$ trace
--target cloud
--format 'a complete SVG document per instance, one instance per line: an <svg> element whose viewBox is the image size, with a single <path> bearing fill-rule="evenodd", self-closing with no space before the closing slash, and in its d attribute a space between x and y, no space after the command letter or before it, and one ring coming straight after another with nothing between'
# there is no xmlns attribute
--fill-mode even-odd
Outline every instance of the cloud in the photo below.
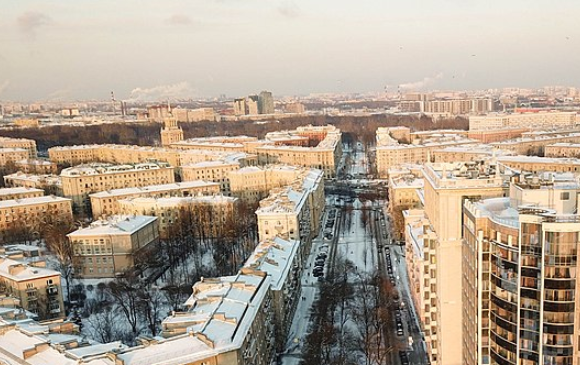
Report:
<svg viewBox="0 0 580 365"><path fill-rule="evenodd" d="M4 82L0 84L0 95L9 87L10 83L7 79L5 82L4 80Z"/></svg>
<svg viewBox="0 0 580 365"><path fill-rule="evenodd" d="M187 82L179 82L179 83L167 85L161 85L149 88L136 88L131 91L129 101L161 101L169 99L173 100L180 99L188 99L198 95L197 91Z"/></svg>
<svg viewBox="0 0 580 365"><path fill-rule="evenodd" d="M399 87L401 89L411 90L422 89L433 84L438 80L440 80L443 78L443 74L444 73L440 72L435 75L430 77L429 76L422 79L423 80L413 82L400 84Z"/></svg>
<svg viewBox="0 0 580 365"><path fill-rule="evenodd" d="M17 19L17 24L20 31L26 35L34 38L38 29L44 26L48 25L52 23L52 19L47 15L37 11L28 11L21 14Z"/></svg>
<svg viewBox="0 0 580 365"><path fill-rule="evenodd" d="M166 25L167 24L172 25L180 25L178 26L185 25L189 25L193 23L191 18L189 16L182 14L174 14L165 20Z"/></svg>
<svg viewBox="0 0 580 365"><path fill-rule="evenodd" d="M279 13L285 17L290 18L295 18L299 16L300 16L301 12L300 8L294 2L290 0L285 0L287 1L284 1L279 5L277 9Z"/></svg>

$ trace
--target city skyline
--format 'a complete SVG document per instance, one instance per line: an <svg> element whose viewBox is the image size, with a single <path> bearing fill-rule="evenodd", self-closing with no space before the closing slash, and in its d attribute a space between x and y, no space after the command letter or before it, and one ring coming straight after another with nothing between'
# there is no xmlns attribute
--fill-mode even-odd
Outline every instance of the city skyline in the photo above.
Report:
<svg viewBox="0 0 580 365"><path fill-rule="evenodd" d="M95 3L62 1L47 3L36 1L3 4L4 21L0 26L0 39L4 46L0 54L0 100L30 101L39 99L46 100L107 99L112 90L119 99L140 101L170 98L197 98L225 94L230 97L247 95L258 90L274 90L276 95L302 95L318 92L363 92L396 91L399 85L405 90L446 89L454 90L505 87L540 87L546 85L573 85L580 73L574 66L580 59L580 31L573 21L580 5L568 0L548 5L540 1L511 1L503 3L501 8L482 3L469 3L451 0L434 4L368 1L356 4L344 1L319 1L313 4L302 0L265 2L257 0L239 2L226 0L183 2L127 1L120 4L109 1Z"/></svg>

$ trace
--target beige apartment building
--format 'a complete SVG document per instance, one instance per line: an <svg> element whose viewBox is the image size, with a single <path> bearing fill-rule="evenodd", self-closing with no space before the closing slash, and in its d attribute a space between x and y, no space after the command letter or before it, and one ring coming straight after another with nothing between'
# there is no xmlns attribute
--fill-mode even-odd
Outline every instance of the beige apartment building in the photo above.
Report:
<svg viewBox="0 0 580 365"><path fill-rule="evenodd" d="M219 184L211 182L201 181L185 181L176 183L117 189L102 191L89 195L93 217L104 217L108 215L117 214L119 211L118 201L122 199L145 198L178 197L192 197L200 195L214 195L219 194L220 190Z"/></svg>
<svg viewBox="0 0 580 365"><path fill-rule="evenodd" d="M275 323L277 352L283 351L288 339L288 335L297 306L299 302L299 296L301 292L301 278L304 267L304 263L299 253L300 241L285 240L279 237L273 239L262 241L257 245L253 253L248 259L244 265L244 267L264 272L270 277L270 288L272 296L273 308Z"/></svg>
<svg viewBox="0 0 580 365"><path fill-rule="evenodd" d="M41 229L45 221L49 218L55 221L72 222L72 204L70 199L53 196L36 196L38 197L19 198L15 200L6 200L0 201L0 241L3 242L15 231L26 230L34 237L38 237Z"/></svg>
<svg viewBox="0 0 580 365"><path fill-rule="evenodd" d="M24 150L28 151L28 156L23 158L37 158L37 153L36 142L30 139L18 138L0 137L0 148L24 149Z"/></svg>
<svg viewBox="0 0 580 365"><path fill-rule="evenodd" d="M243 153L235 153L188 149L179 149L159 147L151 147L127 145L87 145L54 147L49 149L49 156L50 160L60 165L73 165L96 162L105 162L117 164L145 163L146 162L157 161L166 162L175 167L190 164L208 161L229 159L237 161L244 165L255 165L257 162L257 156Z"/></svg>
<svg viewBox="0 0 580 365"><path fill-rule="evenodd" d="M0 166L5 166L10 164L14 165L17 161L26 160L29 156L29 151L23 148L0 148Z"/></svg>
<svg viewBox="0 0 580 365"><path fill-rule="evenodd" d="M474 131L470 130L467 135L469 139L477 140L482 143L487 143L498 142L502 141L521 137L524 132L529 131L529 128L505 128L503 129L490 129Z"/></svg>
<svg viewBox="0 0 580 365"><path fill-rule="evenodd" d="M264 167L252 166L244 167L228 173L232 195L238 197L243 200L249 202L257 202L267 195L271 189L284 186L297 179L300 175L304 174L307 170L303 168L289 165L269 165Z"/></svg>
<svg viewBox="0 0 580 365"><path fill-rule="evenodd" d="M272 298L270 290L270 278L263 272L243 267L236 275L227 277L205 278L193 285L193 294L185 303L187 309L182 312L176 312L162 321L162 336L168 338L151 344L144 348L135 348L121 352L114 356L116 365L131 365L143 360L150 364L161 364L169 359L181 364L242 365L269 365L274 357L276 342L274 316ZM189 349L184 353L183 348Z"/></svg>
<svg viewBox="0 0 580 365"><path fill-rule="evenodd" d="M544 112L539 112L503 114L505 113L493 113L483 116L469 116L469 131L488 130L492 130L517 127L515 128L541 129L544 130L549 129L567 127L572 127L577 124L576 120L577 112Z"/></svg>
<svg viewBox="0 0 580 365"><path fill-rule="evenodd" d="M39 121L38 119L18 118L20 119L15 119L13 122L15 126L28 128L39 127Z"/></svg>
<svg viewBox="0 0 580 365"><path fill-rule="evenodd" d="M546 171L559 172L576 172L580 171L580 159L572 158L556 158L548 157L526 156L505 156L497 158L497 162L502 166L516 171L537 173Z"/></svg>
<svg viewBox="0 0 580 365"><path fill-rule="evenodd" d="M205 237L217 237L224 234L223 228L227 226L228 222L235 220L237 198L228 197L219 195L219 196L162 197L158 198L146 197L138 198L122 199L117 201L117 210L114 214L137 215L145 215L157 217L159 225L159 231L161 238L166 238L171 237L172 229L178 224L188 222L195 221L196 227L189 227L193 230L205 232ZM183 221L184 217L189 220Z"/></svg>
<svg viewBox="0 0 580 365"><path fill-rule="evenodd" d="M404 222L405 256L407 272L411 297L415 309L421 322L428 353L432 362L438 361L438 343L437 292L436 288L437 284L437 258L436 254L437 242L437 237L430 222L422 209L403 210Z"/></svg>
<svg viewBox="0 0 580 365"><path fill-rule="evenodd" d="M229 173L233 171L237 171L240 167L239 162L231 162L221 160L202 162L186 165L181 166L181 172L182 180L185 181L202 180L215 182L220 184L220 189L223 194L230 196L231 194L231 187Z"/></svg>
<svg viewBox="0 0 580 365"><path fill-rule="evenodd" d="M434 162L455 162L460 161L464 162L469 161L479 161L487 159L492 159L496 157L514 155L514 153L510 151L500 150L489 145L463 145L459 146L452 146L433 151L433 158Z"/></svg>
<svg viewBox="0 0 580 365"><path fill-rule="evenodd" d="M64 318L65 314L65 310L63 302L61 282L61 277L59 272L45 268L32 266L15 260L10 259L4 256L0 256L0 295L11 297L18 299L22 308L37 315L40 320Z"/></svg>
<svg viewBox="0 0 580 365"><path fill-rule="evenodd" d="M213 108L184 109L176 108L171 111L172 116L179 122L190 122L211 121L216 121L216 116L215 112Z"/></svg>
<svg viewBox="0 0 580 365"><path fill-rule="evenodd" d="M86 209L89 202L89 194L99 192L129 187L140 187L152 185L166 184L174 182L174 168L165 163L144 163L132 165L116 165L100 163L92 163L94 164L81 165L62 170L60 175L62 183L63 195L72 199L74 203L81 209Z"/></svg>
<svg viewBox="0 0 580 365"><path fill-rule="evenodd" d="M393 220L393 234L395 239L400 240L404 238L404 222L403 211L410 209L420 209L423 205L423 185L424 187L423 179L410 174L394 176L389 178L388 191L388 210Z"/></svg>
<svg viewBox="0 0 580 365"><path fill-rule="evenodd" d="M576 158L580 158L580 143L556 143L554 144L548 145L544 147L544 157L555 157Z"/></svg>
<svg viewBox="0 0 580 365"><path fill-rule="evenodd" d="M175 143L183 140L183 131L178 125L177 119L172 117L164 119L164 126L161 131L160 136L161 134L161 146L169 146Z"/></svg>
<svg viewBox="0 0 580 365"><path fill-rule="evenodd" d="M5 175L4 180L5 186L10 187L21 187L42 189L56 195L62 195L62 182L60 176L49 174L38 175L34 174L29 174L21 172L18 172L13 174Z"/></svg>
<svg viewBox="0 0 580 365"><path fill-rule="evenodd" d="M445 140L443 139L438 142L431 143L423 145L405 145L401 144L381 146L376 146L376 164L379 177L386 177L389 169L395 166L407 164L421 164L429 162L433 162L433 155L435 150L439 150L449 146L466 145L473 143L473 141L454 136Z"/></svg>
<svg viewBox="0 0 580 365"><path fill-rule="evenodd" d="M580 220L577 213L579 185L575 178L555 174L544 174L527 176L517 175L512 178L509 197L481 200L465 201L463 209L464 250L463 255L463 364L578 364L578 357L580 313L578 309L580 298L576 293L580 288L576 275L578 263L578 243L580 239Z"/></svg>
<svg viewBox="0 0 580 365"><path fill-rule="evenodd" d="M436 238L434 253L434 266L430 281L430 286L425 288L424 297L433 298L431 305L435 304L436 310L431 312L431 325L436 327L436 340L432 340L431 362L441 364L462 364L462 351L458 344L462 342L462 294L461 289L462 279L462 227L461 220L451 218L461 216L463 200L505 196L507 189L507 184L499 172L491 166L468 162L466 163L455 163L427 164L424 168L424 187L425 215L429 220Z"/></svg>
<svg viewBox="0 0 580 365"><path fill-rule="evenodd" d="M15 162L15 166L18 170L25 173L44 174L53 174L57 173L57 166L56 164L46 160L36 159L32 159L29 158L21 160Z"/></svg>
<svg viewBox="0 0 580 365"><path fill-rule="evenodd" d="M44 190L35 188L17 187L15 188L0 188L0 201L11 200L15 200L27 198L31 198L40 197L44 196Z"/></svg>
<svg viewBox="0 0 580 365"><path fill-rule="evenodd" d="M69 240L73 246L74 256L75 276L81 278L113 278L127 271L132 269L150 253L154 250L159 240L158 218L147 216L118 216L110 216L107 220L100 220L92 222L89 227L81 228L67 235Z"/></svg>
<svg viewBox="0 0 580 365"><path fill-rule="evenodd" d="M515 154L528 155L535 155L540 156L544 154L546 146L558 143L580 143L580 133L574 132L570 133L564 132L555 134L553 133L539 133L515 139L492 143L491 145L498 149L513 151Z"/></svg>
<svg viewBox="0 0 580 365"><path fill-rule="evenodd" d="M265 145L256 148L259 163L263 165L268 164L285 164L315 168L323 171L326 178L331 178L336 176L336 168L342 156L341 137L341 133L339 129L330 125L328 126L309 126L299 127L294 131L289 131L289 133L302 137L306 137L310 140L309 145L317 145L314 147L290 146L280 145Z"/></svg>

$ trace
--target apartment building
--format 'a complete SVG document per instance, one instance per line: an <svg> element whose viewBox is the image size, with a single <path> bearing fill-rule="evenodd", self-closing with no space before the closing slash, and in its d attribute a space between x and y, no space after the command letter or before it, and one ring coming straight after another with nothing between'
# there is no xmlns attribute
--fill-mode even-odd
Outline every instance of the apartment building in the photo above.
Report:
<svg viewBox="0 0 580 365"><path fill-rule="evenodd" d="M249 202L257 202L267 195L271 189L284 186L297 179L300 175L305 173L306 169L289 165L269 165L264 167L252 166L245 167L229 172L228 175L232 195L238 197L243 200Z"/></svg>
<svg viewBox="0 0 580 365"><path fill-rule="evenodd" d="M154 250L159 240L158 218L148 216L128 216L119 215L110 217L106 220L100 220L92 222L89 227L81 228L66 235L73 246L75 276L81 278L113 278L120 274L132 269L150 253Z"/></svg>
<svg viewBox="0 0 580 365"><path fill-rule="evenodd" d="M14 164L18 161L29 158L29 151L23 148L0 148L0 166L5 166L10 164Z"/></svg>
<svg viewBox="0 0 580 365"><path fill-rule="evenodd" d="M535 155L539 156L543 155L546 146L558 143L580 143L580 133L574 132L562 132L560 133L539 133L522 136L524 137L499 142L491 143L492 146L498 149L513 151L515 154L526 155Z"/></svg>
<svg viewBox="0 0 580 365"><path fill-rule="evenodd" d="M161 146L169 146L175 143L183 140L183 131L178 125L177 119L172 117L164 119L164 126L162 129L160 134L161 138Z"/></svg>
<svg viewBox="0 0 580 365"><path fill-rule="evenodd" d="M141 187L151 185L174 183L174 168L165 163L145 163L130 165L116 165L101 163L93 163L69 168L62 170L60 175L62 183L63 195L72 199L74 203L81 209L86 209L89 203L89 194L104 191L129 187Z"/></svg>
<svg viewBox="0 0 580 365"><path fill-rule="evenodd" d="M15 188L0 188L0 201L11 200L15 200L19 199L40 197L44 195L44 191L41 189L21 187L17 187Z"/></svg>
<svg viewBox="0 0 580 365"><path fill-rule="evenodd" d="M407 272L411 297L415 309L421 322L429 358L435 363L438 358L438 343L437 292L436 288L437 284L436 270L437 258L436 253L437 237L429 220L422 209L403 210L404 222L405 256Z"/></svg>
<svg viewBox="0 0 580 365"><path fill-rule="evenodd" d="M25 173L44 174L55 174L57 171L57 166L56 164L46 160L26 158L15 162L15 167L20 171Z"/></svg>
<svg viewBox="0 0 580 365"><path fill-rule="evenodd" d="M278 237L288 240L297 240L301 241L300 256L304 259L310 251L311 238L311 233L314 232L312 224L313 220L308 202L308 198L309 192L305 190L297 191L293 190L291 186L286 188L273 189L268 197L260 201L260 206L256 212L258 224L258 236L261 241L267 240L271 240Z"/></svg>
<svg viewBox="0 0 580 365"><path fill-rule="evenodd" d="M463 207L463 237L464 242L463 263L463 364L578 364L579 327L580 319L578 308L580 297L575 293L579 290L576 274L578 262L578 243L580 239L580 220L577 214L578 196L580 186L574 176L558 174L516 175L511 179L509 197L479 200L466 200Z"/></svg>
<svg viewBox="0 0 580 365"><path fill-rule="evenodd" d="M453 146L447 147L433 151L432 157L435 162L445 162L468 161L475 161L503 156L513 155L514 153L510 151L499 150L489 145L462 145L460 146Z"/></svg>
<svg viewBox="0 0 580 365"><path fill-rule="evenodd" d="M474 131L472 130L468 131L467 137L470 139L476 140L482 143L487 143L498 142L502 141L521 137L524 132L529 131L529 128L506 128L502 129L489 129Z"/></svg>
<svg viewBox="0 0 580 365"><path fill-rule="evenodd" d="M248 259L244 265L244 267L264 272L270 277L270 288L272 295L273 309L276 326L276 350L279 352L283 350L284 346L287 342L287 338L299 299L299 295L301 291L301 278L304 267L299 251L300 241L285 240L279 237L273 239L262 241L257 245L253 253Z"/></svg>
<svg viewBox="0 0 580 365"><path fill-rule="evenodd" d="M32 266L15 260L10 259L4 256L0 256L0 295L11 297L18 299L22 308L37 315L39 319L53 319L62 318L66 315L63 303L60 272L44 268Z"/></svg>
<svg viewBox="0 0 580 365"><path fill-rule="evenodd" d="M517 128L540 129L544 130L553 128L572 127L576 125L576 112L551 112L538 111L540 112L506 114L504 113L493 113L483 116L469 116L469 131L489 130L493 130L516 127Z"/></svg>
<svg viewBox="0 0 580 365"><path fill-rule="evenodd" d="M275 326L272 299L270 289L270 278L263 272L243 267L236 275L227 277L205 278L194 284L192 296L185 303L187 309L182 312L175 312L162 322L162 336L167 339L154 342L143 348L136 348L121 352L114 356L116 365L135 365L145 360L149 364L161 364L169 359L185 364L205 364L226 365L230 364L249 365L269 365L273 358L275 350Z"/></svg>
<svg viewBox="0 0 580 365"><path fill-rule="evenodd" d="M556 143L554 144L548 145L544 147L544 157L555 157L576 158L580 158L580 143Z"/></svg>
<svg viewBox="0 0 580 365"><path fill-rule="evenodd" d="M38 237L40 231L47 218L57 221L68 222L72 222L72 204L70 199L53 196L42 196L38 197L20 198L14 200L6 200L0 201L0 241L4 242L11 237L11 235L17 231L27 230L33 237Z"/></svg>
<svg viewBox="0 0 580 365"><path fill-rule="evenodd" d="M117 201L117 211L113 214L142 215L154 216L158 218L159 226L159 230L161 238L166 238L171 236L173 227L178 224L195 224L195 227L190 227L192 231L203 232L205 237L216 237L224 234L224 227L235 220L237 198L228 197L220 195L218 196L162 197L158 198L149 197L122 199Z"/></svg>
<svg viewBox="0 0 580 365"><path fill-rule="evenodd" d="M10 149L23 149L29 152L27 156L23 158L37 158L37 153L36 142L30 139L18 138L0 137L0 150L5 148Z"/></svg>
<svg viewBox="0 0 580 365"><path fill-rule="evenodd" d="M183 181L202 180L215 182L220 184L220 189L223 194L230 196L231 194L231 187L229 173L237 170L240 168L240 164L236 162L232 162L221 160L213 161L201 162L194 164L190 164L181 166L181 175Z"/></svg>
<svg viewBox="0 0 580 365"><path fill-rule="evenodd" d="M479 114L491 112L494 110L494 104L492 99L486 98L481 99L449 99L427 100L407 100L399 102L399 110L406 112L417 112L439 114L447 114L451 116L456 115L475 114Z"/></svg>
<svg viewBox="0 0 580 365"><path fill-rule="evenodd" d="M434 267L430 268L430 286L425 288L424 298L432 298L431 306L435 305L435 310L431 312L430 324L436 328L436 340L429 340L432 345L431 362L442 364L462 364L462 351L458 345L462 340L462 294L461 290L462 260L462 220L449 217L461 217L462 206L465 199L476 199L488 197L500 197L506 195L508 186L505 180L493 166L468 163L455 163L427 164L424 168L424 210L436 237L434 252Z"/></svg>
<svg viewBox="0 0 580 365"><path fill-rule="evenodd" d="M184 181L184 182L128 188L115 189L103 191L89 195L93 217L100 217L115 214L119 211L118 205L118 201L122 199L143 198L180 197L189 197L201 195L214 195L219 194L220 190L219 184L211 182L201 181Z"/></svg>
<svg viewBox="0 0 580 365"><path fill-rule="evenodd" d="M29 174L21 172L7 175L4 176L4 184L8 187L21 187L42 189L55 195L62 195L62 182L60 176L49 174L43 174L39 175L33 174Z"/></svg>
<svg viewBox="0 0 580 365"><path fill-rule="evenodd" d="M376 159L377 174L381 177L386 177L388 170L392 167L405 164L421 164L433 161L433 154L435 150L440 150L447 147L473 144L473 141L455 133L435 135L431 134L427 137L423 135L417 135L411 134L410 138L414 141L415 144L399 144L397 140L389 136L388 132L381 130L377 136Z"/></svg>
<svg viewBox="0 0 580 365"><path fill-rule="evenodd" d="M172 116L179 122L190 122L211 121L216 121L216 116L215 112L213 108L184 109L176 108L171 111Z"/></svg>
<svg viewBox="0 0 580 365"><path fill-rule="evenodd" d="M410 209L417 209L422 207L424 203L423 188L424 184L423 179L410 174L389 177L388 191L388 209L393 221L393 234L395 239L400 240L404 238L404 222L403 211Z"/></svg>
<svg viewBox="0 0 580 365"><path fill-rule="evenodd" d="M497 158L497 161L502 167L521 172L529 172L536 173L548 171L557 172L576 172L580 171L580 159L572 158L556 158L548 157L526 156L502 156Z"/></svg>

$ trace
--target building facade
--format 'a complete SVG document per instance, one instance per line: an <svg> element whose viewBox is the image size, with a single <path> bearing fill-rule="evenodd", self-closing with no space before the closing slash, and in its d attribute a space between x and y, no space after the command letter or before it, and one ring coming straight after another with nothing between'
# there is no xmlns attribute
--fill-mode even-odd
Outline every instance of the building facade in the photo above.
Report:
<svg viewBox="0 0 580 365"><path fill-rule="evenodd" d="M153 251L159 240L159 231L157 218L148 216L113 216L106 220L100 220L92 222L89 227L81 228L66 235L73 246L75 276L81 278L113 278L132 269L150 253Z"/></svg>

